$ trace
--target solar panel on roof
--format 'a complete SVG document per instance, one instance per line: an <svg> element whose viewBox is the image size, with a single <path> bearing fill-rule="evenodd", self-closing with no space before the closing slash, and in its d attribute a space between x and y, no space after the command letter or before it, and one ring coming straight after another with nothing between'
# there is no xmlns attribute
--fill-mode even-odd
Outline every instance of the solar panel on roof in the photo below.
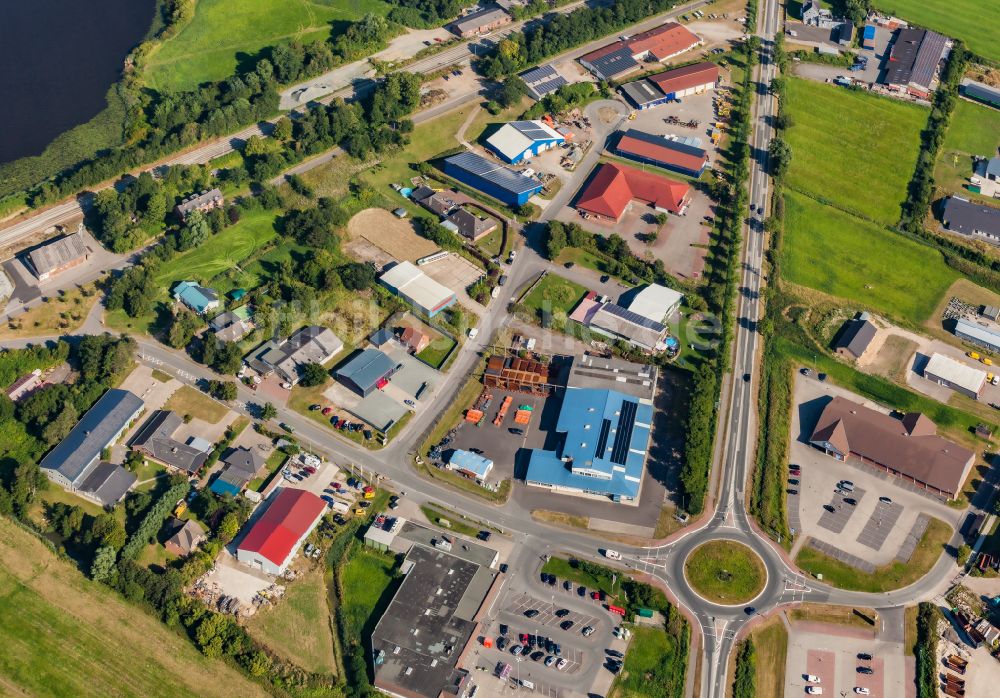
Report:
<svg viewBox="0 0 1000 698"><path fill-rule="evenodd" d="M467 151L448 158L444 162L454 165L501 187L513 193L521 193L541 188L541 183L534 179L525 176L494 163L473 153Z"/></svg>
<svg viewBox="0 0 1000 698"><path fill-rule="evenodd" d="M538 94L543 96L555 91L560 87L569 83L561 76L555 76L557 77L533 86L532 89Z"/></svg>
<svg viewBox="0 0 1000 698"><path fill-rule="evenodd" d="M544 80L547 80L557 75L557 72L549 65L545 65L524 72L520 76L525 83L530 85L530 84Z"/></svg>
<svg viewBox="0 0 1000 698"><path fill-rule="evenodd" d="M592 62L596 71L605 76L609 76L617 74L638 66L638 64L632 56L631 49L625 47L600 58L596 59Z"/></svg>
<svg viewBox="0 0 1000 698"><path fill-rule="evenodd" d="M618 422L610 462L624 466L629 450L637 411L638 403L631 401L623 401L620 409Z"/></svg>
<svg viewBox="0 0 1000 698"><path fill-rule="evenodd" d="M599 458L603 458L607 448L607 443L610 431L611 423L609 419L603 419L600 434L595 452L595 456Z"/></svg>
<svg viewBox="0 0 1000 698"><path fill-rule="evenodd" d="M633 324L641 326L659 332L666 328L664 325L649 319L636 313L617 305L608 303L602 306L602 310L625 320Z"/></svg>

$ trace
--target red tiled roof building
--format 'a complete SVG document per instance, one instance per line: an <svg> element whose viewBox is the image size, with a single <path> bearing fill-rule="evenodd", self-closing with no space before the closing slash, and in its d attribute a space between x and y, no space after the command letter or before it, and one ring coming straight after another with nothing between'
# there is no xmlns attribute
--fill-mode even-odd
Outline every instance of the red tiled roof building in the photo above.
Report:
<svg viewBox="0 0 1000 698"><path fill-rule="evenodd" d="M589 183L578 197L576 204L577 209L602 219L618 221L632 200L637 200L647 204L658 210L681 215L689 202L690 187L686 184L623 165L605 163L599 165Z"/></svg>

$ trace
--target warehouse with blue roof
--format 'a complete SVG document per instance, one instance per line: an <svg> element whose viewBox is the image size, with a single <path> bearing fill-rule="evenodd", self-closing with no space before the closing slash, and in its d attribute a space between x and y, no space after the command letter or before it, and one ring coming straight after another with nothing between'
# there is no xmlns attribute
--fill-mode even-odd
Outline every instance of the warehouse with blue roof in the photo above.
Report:
<svg viewBox="0 0 1000 698"><path fill-rule="evenodd" d="M510 206L521 206L543 189L542 182L514 171L474 153L466 151L445 159L443 165L444 172L455 179L484 193Z"/></svg>
<svg viewBox="0 0 1000 698"><path fill-rule="evenodd" d="M543 122L538 120L532 121L514 121L503 125L487 139L486 145L502 159L509 163L517 164L565 142L565 137Z"/></svg>
<svg viewBox="0 0 1000 698"><path fill-rule="evenodd" d="M447 468L458 472L474 480L481 485L484 484L487 477L493 466L493 461L470 451L462 450L454 450L449 458Z"/></svg>
<svg viewBox="0 0 1000 698"><path fill-rule="evenodd" d="M616 390L567 387L555 431L566 436L558 450L531 449L525 480L527 484L550 489L554 492L610 498L614 501L637 504L639 499L653 417L652 400L630 396Z"/></svg>

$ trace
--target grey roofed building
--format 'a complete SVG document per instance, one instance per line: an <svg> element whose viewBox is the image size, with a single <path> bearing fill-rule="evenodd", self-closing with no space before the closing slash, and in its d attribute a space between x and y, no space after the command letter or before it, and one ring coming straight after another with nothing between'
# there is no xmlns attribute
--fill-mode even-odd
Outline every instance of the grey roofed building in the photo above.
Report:
<svg viewBox="0 0 1000 698"><path fill-rule="evenodd" d="M907 88L915 87L924 92L928 90L933 80L939 63L943 55L947 41L946 37L929 30L910 28L901 28L891 48L891 57L887 64L885 82L890 85Z"/></svg>
<svg viewBox="0 0 1000 698"><path fill-rule="evenodd" d="M1000 245L1000 209L991 207L956 196L950 196L945 201L942 213L942 221L946 230L969 237L981 237L991 244Z"/></svg>
<svg viewBox="0 0 1000 698"><path fill-rule="evenodd" d="M41 280L45 280L51 275L82 263L87 259L91 251L87 245L82 230L46 242L31 251L27 254L27 259L36 276Z"/></svg>
<svg viewBox="0 0 1000 698"><path fill-rule="evenodd" d="M590 327L626 341L647 350L654 351L663 341L668 329L663 324L649 319L613 303L604 303L596 311L590 320Z"/></svg>
<svg viewBox="0 0 1000 698"><path fill-rule="evenodd" d="M530 96L536 100L540 100L545 96L555 91L563 85L568 84L566 79L561 76L552 66L547 64L522 72L519 76L525 84Z"/></svg>
<svg viewBox="0 0 1000 698"><path fill-rule="evenodd" d="M242 447L230 449L220 460L230 468L234 468L254 474L266 464L266 459L257 449L249 449Z"/></svg>
<svg viewBox="0 0 1000 698"><path fill-rule="evenodd" d="M189 473L197 473L207 460L207 455L204 451L173 438L173 434L183 423L182 417L175 412L157 409L130 440L129 447L167 465Z"/></svg>
<svg viewBox="0 0 1000 698"><path fill-rule="evenodd" d="M371 334L368 339L371 344L377 347L381 347L384 344L395 338L395 334L391 328L383 327Z"/></svg>
<svg viewBox="0 0 1000 698"><path fill-rule="evenodd" d="M954 333L957 337L963 340L983 347L993 351L1000 351L1000 332L996 328L985 323L981 324L964 318L959 318L956 322Z"/></svg>
<svg viewBox="0 0 1000 698"><path fill-rule="evenodd" d="M388 378L398 367L395 361L382 351L372 348L367 348L351 359L336 371L337 378L355 390L363 396L367 396L378 387L381 381Z"/></svg>
<svg viewBox="0 0 1000 698"><path fill-rule="evenodd" d="M655 393L658 376L658 370L655 365L634 363L613 357L602 357L591 355L581 355L573 358L567 379L567 388L598 389L614 390L638 398L652 400Z"/></svg>
<svg viewBox="0 0 1000 698"><path fill-rule="evenodd" d="M986 162L985 175L990 181L1000 181L1000 157L992 157Z"/></svg>
<svg viewBox="0 0 1000 698"><path fill-rule="evenodd" d="M79 490L96 465L102 451L116 441L142 410L144 403L139 397L128 391L119 389L109 389L84 415L70 433L41 460L40 468L52 479L68 489Z"/></svg>
<svg viewBox="0 0 1000 698"><path fill-rule="evenodd" d="M488 6L481 10L469 14L454 21L451 25L452 31L460 36L465 37L488 31L512 21L512 16L496 4L492 7Z"/></svg>
<svg viewBox="0 0 1000 698"><path fill-rule="evenodd" d="M964 78L961 83L961 88L962 94L969 98L989 104L994 106L1000 108L1000 89L972 80L968 78Z"/></svg>
<svg viewBox="0 0 1000 698"><path fill-rule="evenodd" d="M474 241L496 229L498 224L496 220L489 218L480 217L462 208L454 210L448 217L448 220L456 226L460 235Z"/></svg>
<svg viewBox="0 0 1000 698"><path fill-rule="evenodd" d="M137 481L137 476L119 465L107 462L101 462L92 469L82 483L79 489L85 496L98 502L103 506L113 505L121 500Z"/></svg>
<svg viewBox="0 0 1000 698"><path fill-rule="evenodd" d="M410 698L437 698L462 695L470 679L468 671L458 667L459 659L474 636L480 611L496 576L491 570L441 550L413 544L402 565L405 576L392 600L371 635L371 651L374 658L374 686L392 695Z"/></svg>
<svg viewBox="0 0 1000 698"><path fill-rule="evenodd" d="M642 108L646 105L665 99L665 94L651 81L646 79L642 79L620 85L620 89L627 99L637 107Z"/></svg>
<svg viewBox="0 0 1000 698"><path fill-rule="evenodd" d="M877 327L868 320L866 316L846 321L834 346L835 352L848 358L859 359L869 347L877 332Z"/></svg>
<svg viewBox="0 0 1000 698"><path fill-rule="evenodd" d="M413 190L410 195L411 200L419 204L423 203L424 200L434 195L435 194L435 190L425 185L421 185Z"/></svg>
<svg viewBox="0 0 1000 698"><path fill-rule="evenodd" d="M188 196L175 206L175 212L183 221L194 210L206 211L222 206L224 199L221 190L216 188Z"/></svg>
<svg viewBox="0 0 1000 698"><path fill-rule="evenodd" d="M451 193L446 192L437 192L421 201L421 205L440 216L445 216L459 205Z"/></svg>
<svg viewBox="0 0 1000 698"><path fill-rule="evenodd" d="M216 338L224 342L232 342L240 340L252 331L253 326L249 319L252 314L248 306L242 306L234 311L225 311L211 320L209 325Z"/></svg>
<svg viewBox="0 0 1000 698"><path fill-rule="evenodd" d="M263 374L277 373L284 381L294 384L300 379L300 370L305 364L312 363L322 364L327 362L343 349L343 342L328 328L316 325L311 325L302 328L283 341L270 340L254 351L247 363L255 370Z"/></svg>
<svg viewBox="0 0 1000 698"><path fill-rule="evenodd" d="M204 530L194 519L182 520L172 517L168 524L172 532L169 538L165 541L164 546L167 550L179 556L186 556L195 550L200 543L207 538Z"/></svg>

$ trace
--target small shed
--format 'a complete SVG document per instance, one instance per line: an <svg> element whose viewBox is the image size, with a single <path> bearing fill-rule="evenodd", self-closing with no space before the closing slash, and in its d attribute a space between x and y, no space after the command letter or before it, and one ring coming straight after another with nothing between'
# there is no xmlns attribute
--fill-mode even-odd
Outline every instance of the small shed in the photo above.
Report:
<svg viewBox="0 0 1000 698"><path fill-rule="evenodd" d="M399 207L393 210L393 215L400 219L404 219L408 216L408 212L404 207Z"/></svg>

